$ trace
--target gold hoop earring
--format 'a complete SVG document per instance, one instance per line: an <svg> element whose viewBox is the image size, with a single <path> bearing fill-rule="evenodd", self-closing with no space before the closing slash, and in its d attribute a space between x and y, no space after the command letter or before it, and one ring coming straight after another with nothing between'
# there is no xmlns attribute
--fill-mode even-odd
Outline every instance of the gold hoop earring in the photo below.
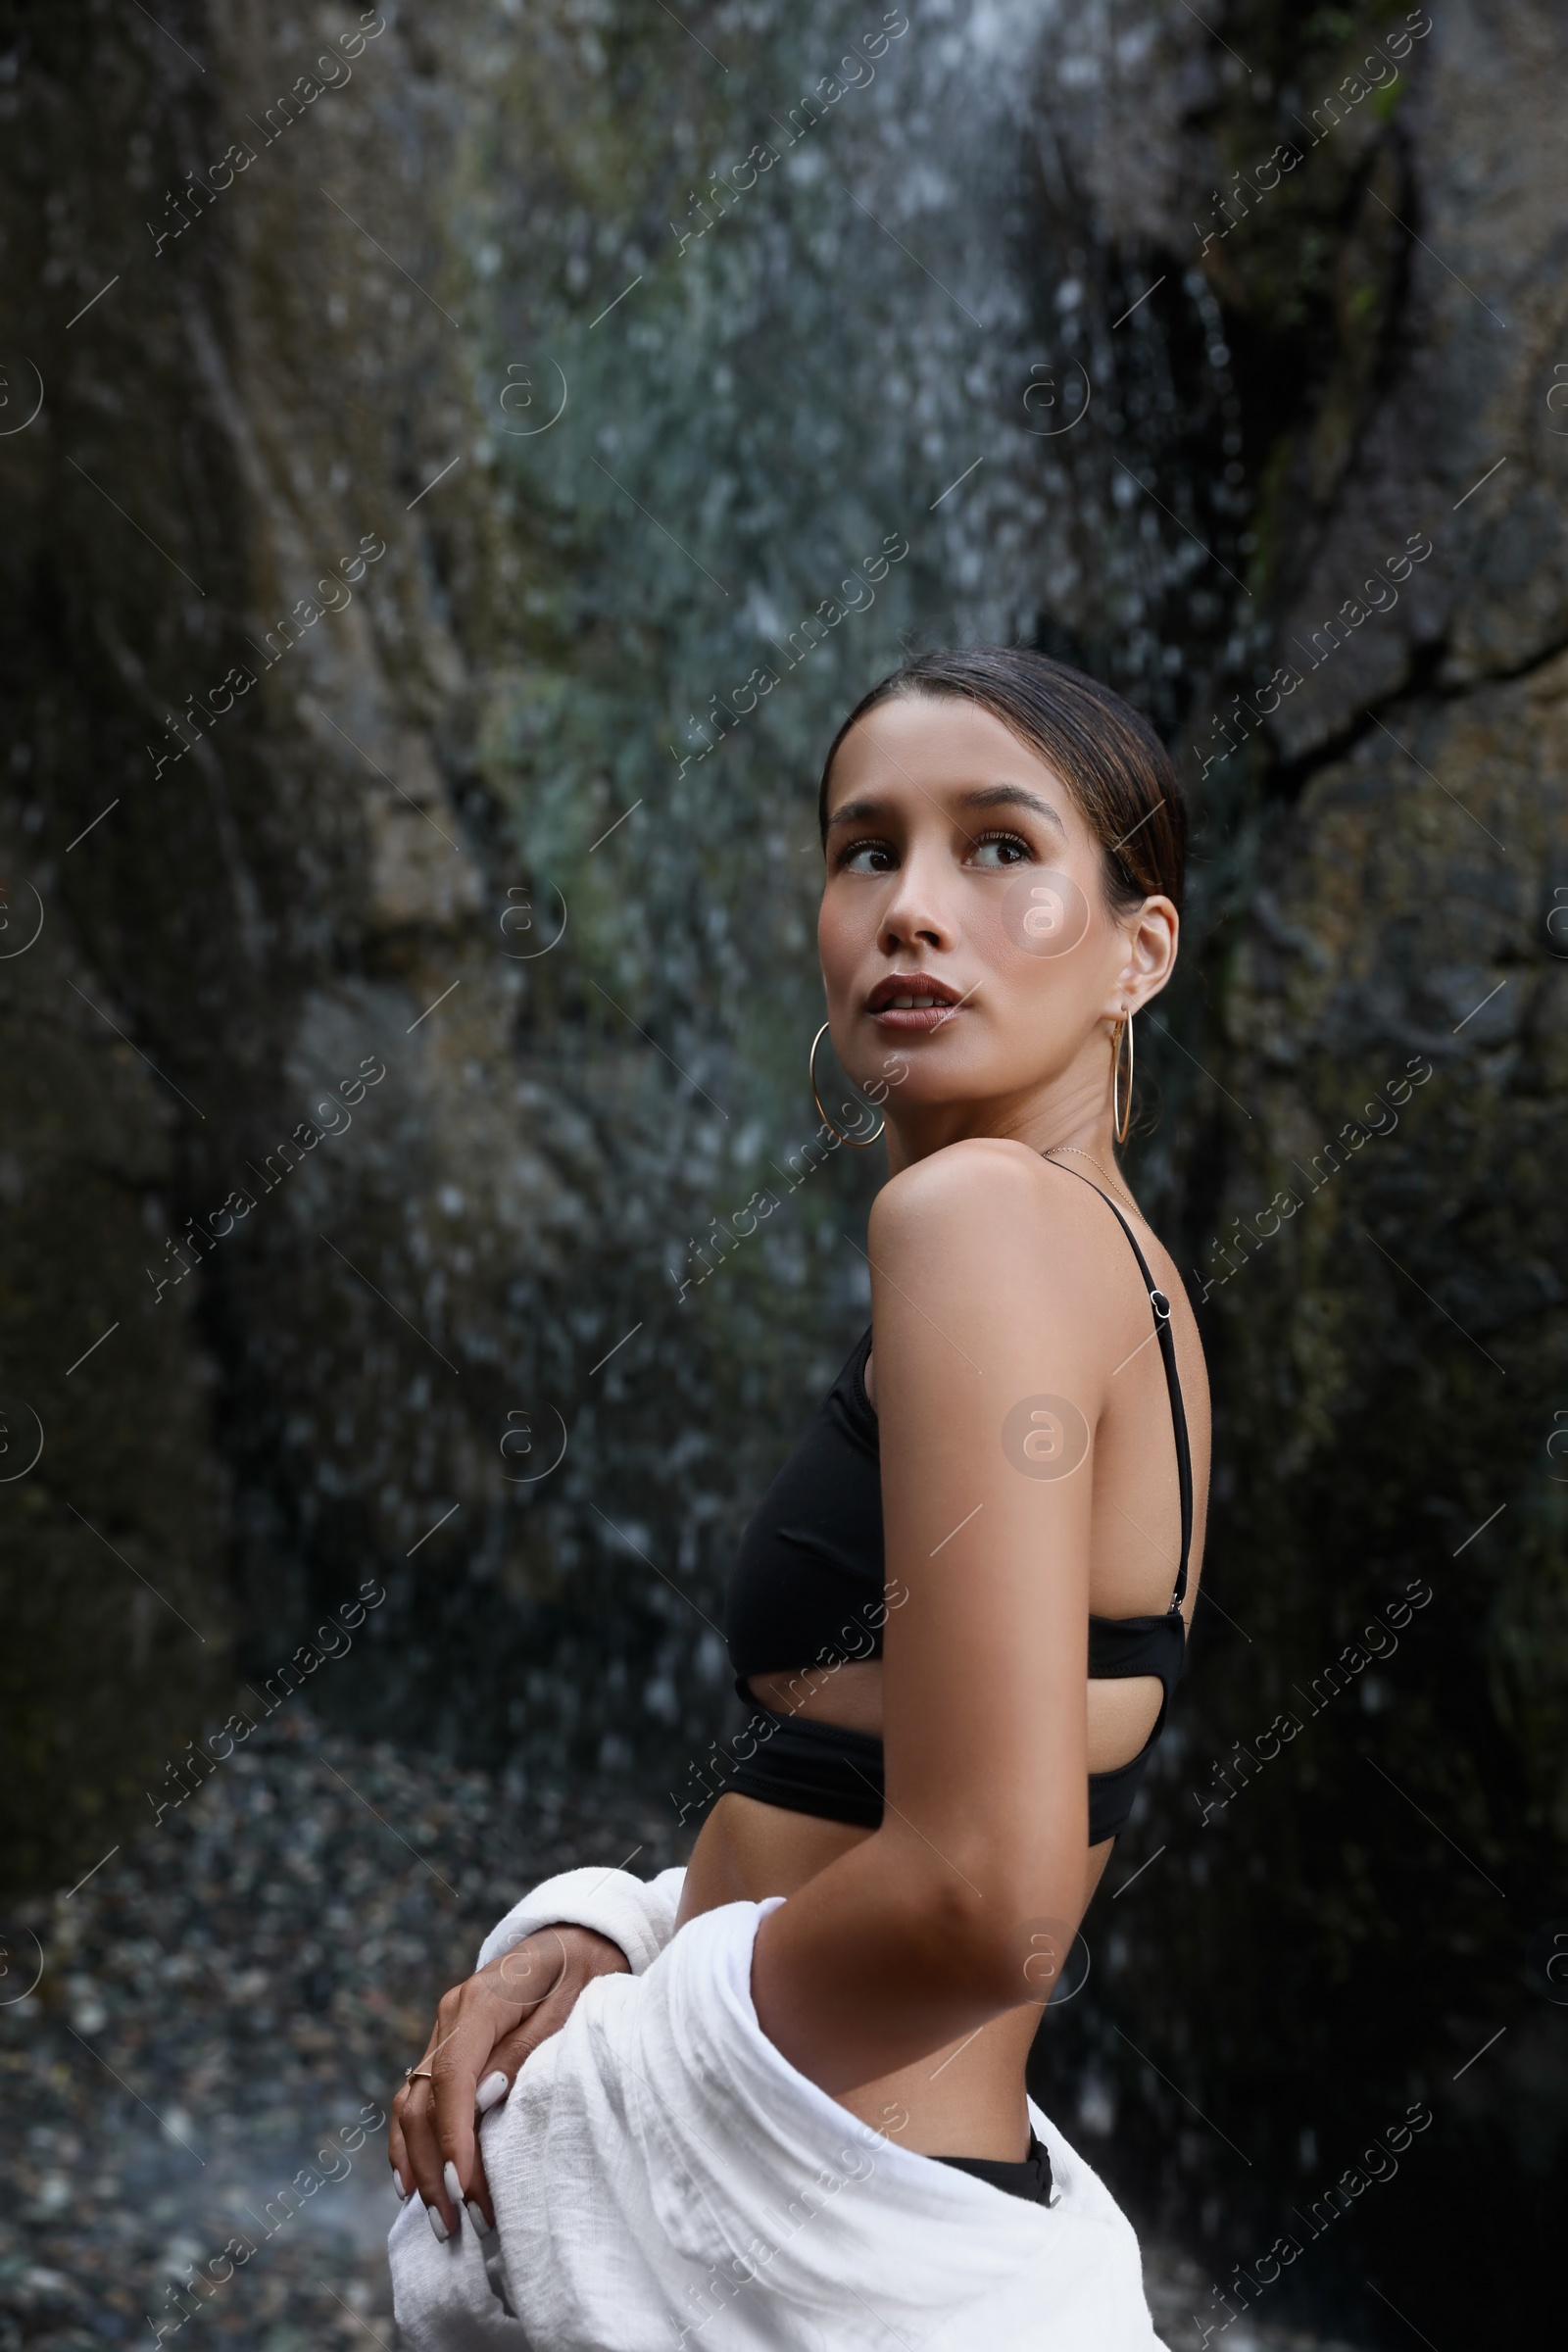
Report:
<svg viewBox="0 0 1568 2352"><path fill-rule="evenodd" d="M1113 1045L1113 1133L1118 1146L1125 1145L1130 1126L1134 1062L1133 1015L1128 1011L1119 1021ZM1126 1102L1124 1107L1121 1099L1121 1047L1124 1032L1127 1046Z"/></svg>
<svg viewBox="0 0 1568 2352"><path fill-rule="evenodd" d="M885 1130L886 1118L883 1112L879 1125L869 1137L858 1140L838 1129L822 1105L815 1077L814 1065L817 1051L823 1036L827 1034L830 1024L824 1021L813 1039L808 1057L808 1077L814 1103L823 1124L843 1143L854 1149L866 1149L880 1139Z"/></svg>

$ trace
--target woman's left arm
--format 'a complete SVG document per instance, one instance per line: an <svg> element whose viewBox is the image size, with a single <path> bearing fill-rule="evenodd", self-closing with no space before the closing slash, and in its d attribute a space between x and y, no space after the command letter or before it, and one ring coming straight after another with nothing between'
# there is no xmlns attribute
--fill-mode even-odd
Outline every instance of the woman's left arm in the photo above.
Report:
<svg viewBox="0 0 1568 2352"><path fill-rule="evenodd" d="M1050 1990L1083 1911L1087 1839L1087 1630L1093 1439L1108 1379L1101 1237L1021 1146L988 1139L956 1144L895 1177L874 1204L869 1234L887 1572L909 1595L886 1623L883 1689L886 1800L882 1827L767 1916L757 1935L752 1987L761 2029L795 2067L833 2094L881 2078Z"/></svg>

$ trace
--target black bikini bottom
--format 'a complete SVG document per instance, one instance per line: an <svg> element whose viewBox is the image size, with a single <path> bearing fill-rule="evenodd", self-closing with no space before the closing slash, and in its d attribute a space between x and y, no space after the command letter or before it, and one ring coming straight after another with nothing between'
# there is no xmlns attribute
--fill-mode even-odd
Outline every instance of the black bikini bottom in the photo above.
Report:
<svg viewBox="0 0 1568 2352"><path fill-rule="evenodd" d="M963 2171L1004 2192L1049 2205L1053 2199L1053 2180L1049 2151L1031 2129L1029 2154L1023 2161L1011 2162L956 2156L941 2156L929 2159Z"/></svg>

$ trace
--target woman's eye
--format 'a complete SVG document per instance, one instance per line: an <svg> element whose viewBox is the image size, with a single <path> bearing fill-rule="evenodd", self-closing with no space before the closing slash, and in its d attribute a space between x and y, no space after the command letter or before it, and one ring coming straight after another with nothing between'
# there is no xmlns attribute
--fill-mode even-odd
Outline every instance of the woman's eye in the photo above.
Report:
<svg viewBox="0 0 1568 2352"><path fill-rule="evenodd" d="M896 861L890 843L879 840L867 840L850 844L841 857L841 870L874 873L884 873L892 869Z"/></svg>
<svg viewBox="0 0 1568 2352"><path fill-rule="evenodd" d="M975 843L969 861L985 870L994 870L1006 867L1031 858L1033 854L1030 845L1022 837L1009 833L996 833L982 836Z"/></svg>

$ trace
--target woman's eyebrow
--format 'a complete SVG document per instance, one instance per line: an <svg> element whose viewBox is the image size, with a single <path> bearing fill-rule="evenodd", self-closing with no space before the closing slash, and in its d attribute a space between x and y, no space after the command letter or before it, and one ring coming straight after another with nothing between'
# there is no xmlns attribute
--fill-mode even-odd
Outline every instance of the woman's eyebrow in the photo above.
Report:
<svg viewBox="0 0 1568 2352"><path fill-rule="evenodd" d="M974 809L1003 806L1026 807L1051 824L1065 838L1066 827L1058 811L1050 804L1021 785L1001 783L963 792L956 796L960 806ZM862 798L842 804L827 820L828 832L843 824L872 821L887 816L889 804L874 798Z"/></svg>
<svg viewBox="0 0 1568 2352"><path fill-rule="evenodd" d="M1066 827L1058 811L1047 802L1020 785L1004 783L964 793L958 797L964 806L975 808L1004 806L1017 806L1027 808L1053 825L1065 839Z"/></svg>
<svg viewBox="0 0 1568 2352"><path fill-rule="evenodd" d="M830 831L837 826L851 822L871 821L886 813L886 804L874 799L862 799L842 804L827 820L826 830Z"/></svg>

